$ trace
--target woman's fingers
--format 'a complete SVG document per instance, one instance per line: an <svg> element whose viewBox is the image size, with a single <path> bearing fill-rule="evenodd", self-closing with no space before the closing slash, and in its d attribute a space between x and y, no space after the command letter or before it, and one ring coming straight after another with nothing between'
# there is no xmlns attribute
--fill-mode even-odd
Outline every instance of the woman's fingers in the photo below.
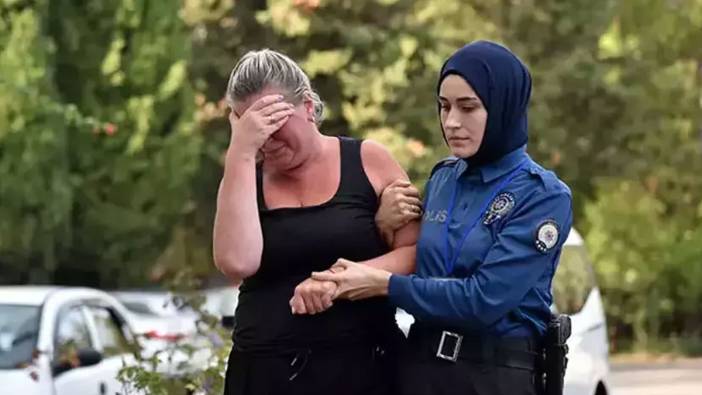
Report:
<svg viewBox="0 0 702 395"><path fill-rule="evenodd" d="M324 298L326 295L326 290L323 283L318 283L315 290L311 293L310 297L315 308L315 313L321 313L327 309L326 304Z"/></svg>
<svg viewBox="0 0 702 395"><path fill-rule="evenodd" d="M266 137L267 138L274 134L275 133L280 130L285 123L289 120L290 116L288 115L271 124L266 127L264 132Z"/></svg>
<svg viewBox="0 0 702 395"><path fill-rule="evenodd" d="M304 303L300 297L298 296L293 296L293 297L290 302L291 307L293 315L294 314L307 314L307 311Z"/></svg>
<svg viewBox="0 0 702 395"><path fill-rule="evenodd" d="M310 314L315 314L317 309L314 302L311 297L307 296L302 296L301 299L302 299L307 313Z"/></svg>
<svg viewBox="0 0 702 395"><path fill-rule="evenodd" d="M336 296L337 286L333 282L331 285L327 284L327 285L320 284L313 289L309 288L303 291L299 291L290 299L289 303L293 314L311 314L311 315L323 312L333 306L333 300Z"/></svg>
<svg viewBox="0 0 702 395"><path fill-rule="evenodd" d="M336 292L336 287L332 287L331 290L322 296L322 301L324 309L325 310L326 310L332 307L333 303L334 296Z"/></svg>
<svg viewBox="0 0 702 395"><path fill-rule="evenodd" d="M282 95L267 95L262 97L252 104L249 109L251 111L257 111L265 107L275 103L280 102L284 99Z"/></svg>
<svg viewBox="0 0 702 395"><path fill-rule="evenodd" d="M291 116L294 112L294 110L290 109L286 109L284 110L278 111L269 115L267 115L269 123L274 123L280 120L281 119Z"/></svg>
<svg viewBox="0 0 702 395"><path fill-rule="evenodd" d="M294 109L294 107L292 104L285 102L275 102L264 107L256 111L261 115L265 117L266 116L270 116L276 113L284 111L288 111Z"/></svg>

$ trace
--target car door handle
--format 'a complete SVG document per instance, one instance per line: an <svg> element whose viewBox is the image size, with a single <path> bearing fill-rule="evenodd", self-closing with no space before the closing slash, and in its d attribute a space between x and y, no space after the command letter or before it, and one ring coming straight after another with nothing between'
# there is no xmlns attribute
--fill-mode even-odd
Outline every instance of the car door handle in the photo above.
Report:
<svg viewBox="0 0 702 395"><path fill-rule="evenodd" d="M106 385L104 382L101 382L99 385L99 394L102 395L106 395L107 390Z"/></svg>

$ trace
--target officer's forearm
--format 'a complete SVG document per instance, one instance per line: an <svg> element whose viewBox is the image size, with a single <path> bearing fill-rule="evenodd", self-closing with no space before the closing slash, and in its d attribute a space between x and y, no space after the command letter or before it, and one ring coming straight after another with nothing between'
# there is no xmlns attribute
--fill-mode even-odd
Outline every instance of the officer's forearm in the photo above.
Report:
<svg viewBox="0 0 702 395"><path fill-rule="evenodd" d="M480 330L491 326L513 309L518 306L526 290L532 287L536 280L541 274L537 267L522 264L527 270L520 271L514 270L514 265L506 264L507 269L517 272L514 277L521 279L518 283L508 284L503 273L482 273L466 278L422 278L415 276L393 276L389 279L388 293L393 304L422 319L454 325L458 325ZM483 280L490 277L490 281Z"/></svg>
<svg viewBox="0 0 702 395"><path fill-rule="evenodd" d="M416 245L411 245L398 248L390 252L380 256L360 263L363 263L375 268L381 269L391 273L402 274L408 274L413 273L415 269L416 249Z"/></svg>

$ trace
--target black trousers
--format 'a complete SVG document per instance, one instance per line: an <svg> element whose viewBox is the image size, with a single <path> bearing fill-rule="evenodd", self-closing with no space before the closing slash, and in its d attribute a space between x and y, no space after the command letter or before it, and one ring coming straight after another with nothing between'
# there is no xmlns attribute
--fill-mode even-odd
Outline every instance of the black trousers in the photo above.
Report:
<svg viewBox="0 0 702 395"><path fill-rule="evenodd" d="M536 381L537 375L535 369L518 368L507 366L493 359L482 359L478 357L469 359L459 359L453 362L437 358L433 344L413 339L411 334L410 339L400 356L398 370L398 394L403 395L532 395L538 395ZM481 346L466 342L463 347L477 347ZM526 346L524 350L530 352Z"/></svg>
<svg viewBox="0 0 702 395"><path fill-rule="evenodd" d="M267 356L253 355L233 350L230 355L225 380L224 395L367 395L393 395L397 393L394 383L396 376L397 352L380 346L358 346L327 350L302 350L283 355Z"/></svg>

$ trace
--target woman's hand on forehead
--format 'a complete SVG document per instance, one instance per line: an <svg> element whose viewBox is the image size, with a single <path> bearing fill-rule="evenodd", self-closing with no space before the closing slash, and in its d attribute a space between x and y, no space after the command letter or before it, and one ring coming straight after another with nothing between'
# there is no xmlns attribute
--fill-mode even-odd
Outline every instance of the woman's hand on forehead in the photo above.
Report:
<svg viewBox="0 0 702 395"><path fill-rule="evenodd" d="M276 132L289 118L294 112L294 106L283 101L283 95L275 94L277 95L267 95L258 99L247 109L239 114L240 108L236 109L232 108L232 112L229 117L231 126L232 145L236 139L237 143L236 146L249 156L256 156L261 148L272 134Z"/></svg>
<svg viewBox="0 0 702 395"><path fill-rule="evenodd" d="M261 110L268 106L278 103L283 102L285 98L280 94L270 94L261 97L249 104L248 100L243 102L233 103L230 104L230 108L233 114L236 118L240 118L244 113L248 111L252 111Z"/></svg>

